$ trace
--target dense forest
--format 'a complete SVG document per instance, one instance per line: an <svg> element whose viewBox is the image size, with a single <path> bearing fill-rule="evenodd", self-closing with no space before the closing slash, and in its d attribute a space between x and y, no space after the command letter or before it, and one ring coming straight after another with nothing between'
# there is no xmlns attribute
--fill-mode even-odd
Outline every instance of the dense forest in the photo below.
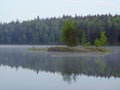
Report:
<svg viewBox="0 0 120 90"><path fill-rule="evenodd" d="M7 23L0 23L0 44L37 44L42 45L47 44L45 45L51 44L51 45L55 44L55 45L59 44L63 44L62 43L60 39L61 33L61 28L65 19L71 18L77 22L77 26L79 30L80 31L84 31L87 37L87 39L92 43L90 44L94 44L95 39L100 37L100 32L105 31L105 33L107 37L107 45L120 45L120 15L113 15L115 16L108 14L110 15L98 15L90 16L92 15L84 16L79 16L75 15L75 17L70 16L66 15L68 16L63 15L63 17L61 17L55 18L57 17L51 18L41 19L38 17L32 20L24 21L21 22L17 20L18 21L14 21ZM81 37L79 37L80 39L81 41Z"/></svg>

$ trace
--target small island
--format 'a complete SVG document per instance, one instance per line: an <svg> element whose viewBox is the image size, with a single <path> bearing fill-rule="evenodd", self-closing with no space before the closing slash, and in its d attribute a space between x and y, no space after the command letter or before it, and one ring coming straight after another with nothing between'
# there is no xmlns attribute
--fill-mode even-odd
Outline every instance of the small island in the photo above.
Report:
<svg viewBox="0 0 120 90"><path fill-rule="evenodd" d="M91 43L86 37L86 36L85 32L81 31L77 26L77 22L75 22L75 21L71 19L66 19L68 20L65 20L63 25L62 28L62 34L60 38L61 38L61 40L65 46L53 46L45 48L36 48L33 46L34 47L29 49L34 50L41 51L56 52L72 52L85 54L85 53L89 54L87 53L95 53L100 54L109 53L113 50L111 50L107 48L102 46L105 46L107 42L107 38L105 34L105 32L101 32L100 35L100 37L96 39L95 39L94 43ZM81 38L81 40L78 39Z"/></svg>
<svg viewBox="0 0 120 90"><path fill-rule="evenodd" d="M90 47L85 47L81 46L73 47L63 47L65 46L61 47L63 46L59 47L61 46L58 46L54 47L50 47L46 49L43 49L48 51L51 52L69 52L82 53L109 53L113 51L109 49L104 47L99 47L101 48L92 46Z"/></svg>
<svg viewBox="0 0 120 90"><path fill-rule="evenodd" d="M86 36L85 32L81 31L82 32L78 32L80 31L78 27L77 26L77 22L76 22L71 19L67 19L66 21L65 19L64 25L62 27L62 32L61 41L67 46L62 46L50 47L47 49L45 50L52 52L70 52L85 53L109 53L112 51L107 48L104 48L100 46L106 45L107 39L106 34L105 36L105 32L101 32L100 34L100 38L95 39L94 44L94 46L91 46L91 42L86 38ZM81 37L81 45L83 46L78 46L79 44L79 37Z"/></svg>

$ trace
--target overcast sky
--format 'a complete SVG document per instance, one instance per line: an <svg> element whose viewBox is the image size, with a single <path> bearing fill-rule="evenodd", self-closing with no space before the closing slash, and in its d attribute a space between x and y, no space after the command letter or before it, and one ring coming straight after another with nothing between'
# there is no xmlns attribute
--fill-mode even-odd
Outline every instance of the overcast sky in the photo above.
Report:
<svg viewBox="0 0 120 90"><path fill-rule="evenodd" d="M17 20L17 19L22 21L23 20L27 20L32 19L38 16L41 18L52 17L56 16L57 17L61 16L60 17L64 14L66 15L70 15L75 16L75 14L80 15L86 15L91 14L89 15L100 14L108 14L110 13L114 15L115 14L120 14L120 0L0 0L0 22L9 22L13 20Z"/></svg>

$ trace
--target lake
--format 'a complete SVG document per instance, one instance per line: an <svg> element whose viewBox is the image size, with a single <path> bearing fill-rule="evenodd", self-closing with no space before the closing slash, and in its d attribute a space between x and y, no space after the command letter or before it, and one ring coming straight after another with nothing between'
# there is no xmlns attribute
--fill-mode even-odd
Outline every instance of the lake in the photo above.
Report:
<svg viewBox="0 0 120 90"><path fill-rule="evenodd" d="M104 55L82 55L79 53L59 53L55 52L39 51L32 51L28 49L33 46L25 45L1 45L0 48L0 82L1 80L0 86L0 90L120 90L120 47L118 46L108 47L113 50L113 53ZM35 46L43 48L47 47L49 46Z"/></svg>

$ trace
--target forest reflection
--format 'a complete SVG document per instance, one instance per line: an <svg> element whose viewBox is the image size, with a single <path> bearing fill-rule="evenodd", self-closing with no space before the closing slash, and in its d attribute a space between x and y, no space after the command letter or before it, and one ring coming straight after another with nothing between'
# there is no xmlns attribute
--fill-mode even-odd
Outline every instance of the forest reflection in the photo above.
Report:
<svg viewBox="0 0 120 90"><path fill-rule="evenodd" d="M12 51L8 52L0 52L0 65L7 66L12 67L10 68L14 67L19 70L19 67L23 67L21 68L26 69L34 70L38 75L39 73L39 71L44 71L54 73L56 72L61 74L63 77L64 81L66 81L71 82L69 81L74 80L74 82L77 78L77 76L82 75L98 77L103 77L107 78L114 77L116 78L117 76L119 79L120 75L120 64L119 55L118 55L114 57L112 55L104 57L104 56L93 57L77 56L76 57L62 56L56 57L54 56L50 53L28 52L23 52Z"/></svg>

